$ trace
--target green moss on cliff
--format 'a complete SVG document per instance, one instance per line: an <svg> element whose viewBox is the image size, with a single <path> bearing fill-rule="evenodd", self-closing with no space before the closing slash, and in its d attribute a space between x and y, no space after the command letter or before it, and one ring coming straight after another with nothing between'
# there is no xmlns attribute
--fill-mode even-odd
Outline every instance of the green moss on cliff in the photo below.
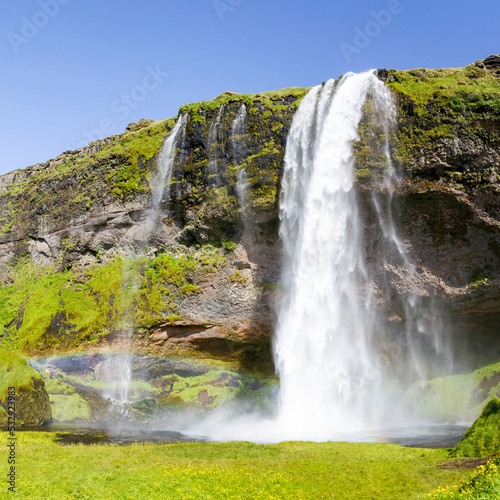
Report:
<svg viewBox="0 0 500 500"><path fill-rule="evenodd" d="M416 105L420 114L425 114L429 104L440 104L448 107L457 113L465 111L468 107L471 111L490 112L498 112L500 85L497 76L475 64L466 67L429 70L430 69L418 69L403 71L389 70L388 85L402 94L409 96Z"/></svg>
<svg viewBox="0 0 500 500"><path fill-rule="evenodd" d="M0 365L2 368L0 371L0 401L4 402L7 396L8 388L13 387L18 388L23 387L27 390L34 391L34 380L41 380L41 376L37 371L30 367L24 358L18 353L10 351L0 347Z"/></svg>
<svg viewBox="0 0 500 500"><path fill-rule="evenodd" d="M67 422L90 421L92 414L89 404L80 395L76 394L69 395L51 394L50 397L50 401L52 406L53 416L53 420L56 422Z"/></svg>
<svg viewBox="0 0 500 500"><path fill-rule="evenodd" d="M176 255L162 254L151 260L142 258L138 260L142 268L141 286L139 290L139 296L136 305L135 320L138 327L149 327L161 321L173 322L181 317L178 302L187 295L196 292L201 291L205 277L214 271L224 260L217 250L210 246L197 252Z"/></svg>
<svg viewBox="0 0 500 500"><path fill-rule="evenodd" d="M404 400L411 406L416 406L420 414L427 418L448 421L455 421L459 419L470 419L477 418L486 401L492 398L500 396L500 362L480 368L469 374L460 374L438 378L423 382L417 382L404 394Z"/></svg>
<svg viewBox="0 0 500 500"><path fill-rule="evenodd" d="M411 176L435 180L441 179L458 189L485 189L491 187L491 176L495 172L489 168L482 168L472 165L466 154L461 157L452 141L456 138L481 151L485 145L492 146L500 144L500 134L495 124L500 118L500 82L496 74L486 69L481 61L465 67L433 70L421 69L406 71L389 70L388 85L396 91L399 120L397 134L398 143L394 150L394 154L397 160ZM445 151L448 157L448 165L441 160Z"/></svg>
<svg viewBox="0 0 500 500"><path fill-rule="evenodd" d="M96 266L84 272L76 273L72 270L57 272L52 268L35 268L31 262L25 260L19 263L15 270L15 280L13 284L0 287L0 303L4 306L0 316L2 329L7 329L8 333L7 339L17 339L17 346L23 351L29 352L43 348L75 347L80 341L94 342L109 332L109 324L127 317L124 310L127 301L121 284L123 273L123 261L118 259L109 265L101 267Z"/></svg>
<svg viewBox="0 0 500 500"><path fill-rule="evenodd" d="M185 212L193 208L198 211L198 218L190 221L191 237L201 242L198 228L203 225L209 232L203 236L211 240L222 240L233 237L236 231L235 224L241 224L241 214L239 210L239 202L236 196L238 172L244 171L248 178L247 207L260 211L275 211L286 140L286 135L296 108L309 89L291 88L252 95L227 92L210 101L182 106L180 112L191 114L187 129L187 135L193 142L184 144L182 165L174 173L175 181L171 196L171 205ZM237 136L232 136L232 124L243 103L247 107L247 119L245 131ZM210 141L210 127L216 116L220 124L214 142ZM220 200L221 189L226 189L225 209L221 211ZM225 228L217 216L225 210L224 219L226 223ZM242 151L233 152L235 138ZM181 203L178 198L178 192L187 193ZM205 143L201 143L199 137L205 137Z"/></svg>
<svg viewBox="0 0 500 500"><path fill-rule="evenodd" d="M262 411L269 411L270 392L276 387L276 379L272 377L267 377L248 375L222 369L214 368L202 375L191 377L183 377L176 375L170 375L163 377L163 386L167 392L162 394L159 400L161 408L184 407L200 410L212 409L221 404L230 404L234 403L250 405L251 409Z"/></svg>
<svg viewBox="0 0 500 500"><path fill-rule="evenodd" d="M48 398L41 375L36 370L29 366L26 360L18 353L7 350L0 346L0 405L7 409L7 399L9 392L9 388L13 388L15 392L15 416L16 420L27 425L42 425L51 420L51 410Z"/></svg>
<svg viewBox="0 0 500 500"><path fill-rule="evenodd" d="M201 290L206 276L215 271L224 261L222 250L206 245L199 250L191 250L170 254L164 253L152 258L142 257L131 259L117 257L104 265L97 264L78 271L70 269L58 273L53 267L37 268L27 259L20 260L14 271L14 283L0 287L0 331L6 334L2 340L3 345L27 352L35 352L41 349L78 349L81 344L87 345L95 343L112 332L134 327L148 327L160 321L174 321L180 317L178 302L188 295Z"/></svg>

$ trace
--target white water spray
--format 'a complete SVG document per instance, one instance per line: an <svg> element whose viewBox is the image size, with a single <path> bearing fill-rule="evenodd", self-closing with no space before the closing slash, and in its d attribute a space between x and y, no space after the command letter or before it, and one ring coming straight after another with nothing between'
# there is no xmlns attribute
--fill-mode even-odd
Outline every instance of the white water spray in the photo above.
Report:
<svg viewBox="0 0 500 500"><path fill-rule="evenodd" d="M347 74L334 90L335 81L331 80L323 88L317 87L306 96L295 117L288 137L280 212L284 259L283 277L285 293L279 317L275 343L275 358L281 383L279 422L286 434L326 440L339 432L363 429L372 420L380 376L371 347L371 310L368 289L365 303L360 298L360 292L370 286L364 267L361 246L361 230L353 181L354 156L351 143L358 138L358 127L367 93L380 81L370 72L359 75Z"/></svg>
<svg viewBox="0 0 500 500"><path fill-rule="evenodd" d="M188 115L181 115L178 119L175 126L166 140L163 145L159 157L159 167L156 176L151 182L152 198L152 205L153 211L157 213L161 210L160 206L163 199L168 200L170 193L170 184L175 157L178 137L184 134L188 119Z"/></svg>

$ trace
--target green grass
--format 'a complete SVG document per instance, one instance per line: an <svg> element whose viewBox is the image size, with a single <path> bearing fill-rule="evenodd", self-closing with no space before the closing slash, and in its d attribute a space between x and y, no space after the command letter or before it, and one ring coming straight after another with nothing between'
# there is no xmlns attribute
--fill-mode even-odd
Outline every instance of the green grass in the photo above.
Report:
<svg viewBox="0 0 500 500"><path fill-rule="evenodd" d="M388 86L410 97L424 112L423 107L429 100L444 98L451 101L450 105L457 113L465 110L466 102L470 103L471 109L488 111L490 104L495 108L499 97L500 89L500 83L494 75L473 65L460 68L450 68L430 70L426 69L417 69L405 71L390 70L390 73L396 80Z"/></svg>
<svg viewBox="0 0 500 500"><path fill-rule="evenodd" d="M439 500L498 500L500 497L500 459L489 460L486 465L479 466L476 472L460 484L450 487L442 487L428 495L424 498Z"/></svg>
<svg viewBox="0 0 500 500"><path fill-rule="evenodd" d="M189 499L237 500L308 499L367 499L400 500L425 495L441 486L452 485L465 478L464 470L454 467L440 467L447 457L446 450L416 449L384 444L342 443L314 443L292 442L275 445L259 445L241 442L223 443L187 443L164 445L134 445L123 447L115 445L61 446L53 442L49 433L20 433L17 449L18 492L16 497L33 500L50 499L149 499L160 498L180 500Z"/></svg>
<svg viewBox="0 0 500 500"><path fill-rule="evenodd" d="M457 456L470 457L483 457L500 452L500 399L494 398L487 404L486 404L481 415L469 429L458 446L456 447L455 452Z"/></svg>

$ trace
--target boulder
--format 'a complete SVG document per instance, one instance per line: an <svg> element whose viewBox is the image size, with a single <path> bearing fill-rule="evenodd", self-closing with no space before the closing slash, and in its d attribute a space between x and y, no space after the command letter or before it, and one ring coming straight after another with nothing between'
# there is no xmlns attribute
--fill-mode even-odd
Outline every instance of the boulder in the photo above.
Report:
<svg viewBox="0 0 500 500"><path fill-rule="evenodd" d="M484 60L484 65L485 65L487 69L495 70L500 69L500 55L491 55Z"/></svg>
<svg viewBox="0 0 500 500"><path fill-rule="evenodd" d="M126 130L128 132L134 132L149 125L154 121L150 119L141 119L137 122L134 122L127 125Z"/></svg>
<svg viewBox="0 0 500 500"><path fill-rule="evenodd" d="M45 388L44 382L39 372L32 368L19 354L0 348L0 364L2 368L0 375L0 405L5 412L0 412L0 421L5 419L5 413L14 412L16 425L40 426L49 423L52 417L52 413L48 394Z"/></svg>

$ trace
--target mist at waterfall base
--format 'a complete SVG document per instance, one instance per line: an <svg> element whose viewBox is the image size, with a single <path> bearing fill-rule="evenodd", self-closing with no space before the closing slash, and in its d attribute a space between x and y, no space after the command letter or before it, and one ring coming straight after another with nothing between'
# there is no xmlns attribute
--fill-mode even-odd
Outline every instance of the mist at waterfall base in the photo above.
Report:
<svg viewBox="0 0 500 500"><path fill-rule="evenodd" d="M337 83L333 80L313 88L303 100L295 116L288 136L280 202L280 235L283 246L282 282L284 291L279 308L274 344L274 354L280 385L274 410L266 416L248 413L242 408L221 405L207 418L185 430L189 434L219 441L240 440L269 443L291 440L327 441L332 440L362 441L385 440L397 435L404 436L440 433L433 423L420 418L408 402L402 403L400 386L450 373L452 362L432 300L423 301L416 293L400 297L399 309L405 312L404 326L385 332L382 315L376 306L378 295L385 292L375 285L371 270L377 267L380 281L388 283L388 274L394 264L403 269L410 282L415 276L415 267L407 255L395 228L392 211L392 192L399 179L392 164L389 145L389 133L395 119L395 108L390 92L372 70L362 74L348 74ZM358 198L354 186L355 156L352 143L359 139L358 128L367 106L371 107L379 139L378 154L385 158L384 171L371 200L383 238L381 260L365 266L365 245ZM388 360L387 351L397 349L396 359Z"/></svg>

